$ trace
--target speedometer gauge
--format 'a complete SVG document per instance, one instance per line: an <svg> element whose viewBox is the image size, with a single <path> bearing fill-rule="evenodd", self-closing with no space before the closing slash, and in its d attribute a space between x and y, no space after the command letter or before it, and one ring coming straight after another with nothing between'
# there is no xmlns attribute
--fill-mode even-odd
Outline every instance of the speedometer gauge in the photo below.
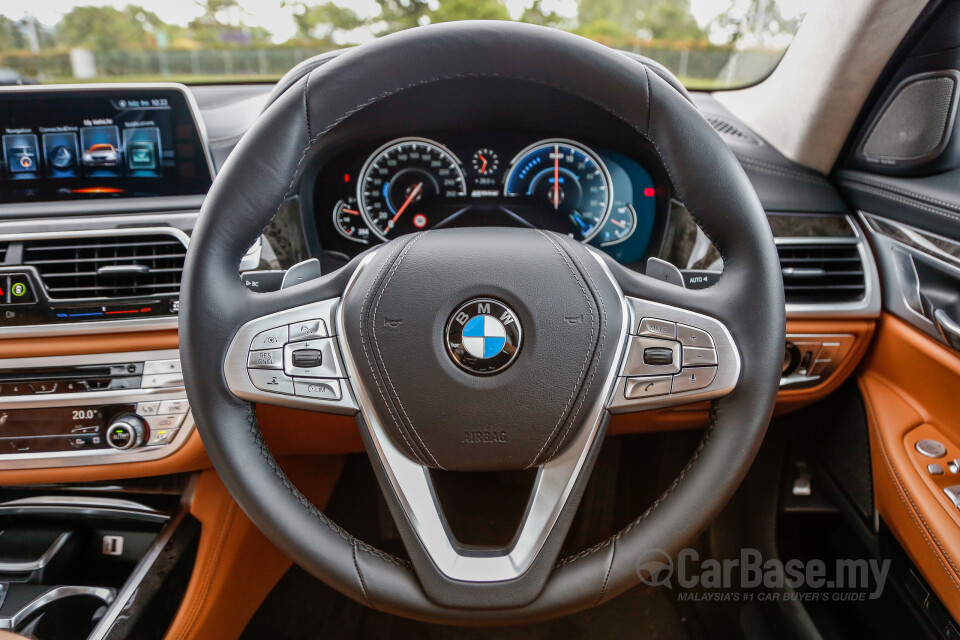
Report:
<svg viewBox="0 0 960 640"><path fill-rule="evenodd" d="M431 225L429 205L439 199L466 196L465 178L459 162L452 153L437 143L423 138L405 138L387 143L371 155L362 169L358 185L358 199L362 214L373 232L383 240L424 229Z"/></svg>
<svg viewBox="0 0 960 640"><path fill-rule="evenodd" d="M512 163L505 180L505 195L526 197L539 205L553 210L568 220L573 234L578 240L588 241L596 235L609 215L612 203L612 180L606 167L596 154L582 145L562 139L540 141L519 153Z"/></svg>

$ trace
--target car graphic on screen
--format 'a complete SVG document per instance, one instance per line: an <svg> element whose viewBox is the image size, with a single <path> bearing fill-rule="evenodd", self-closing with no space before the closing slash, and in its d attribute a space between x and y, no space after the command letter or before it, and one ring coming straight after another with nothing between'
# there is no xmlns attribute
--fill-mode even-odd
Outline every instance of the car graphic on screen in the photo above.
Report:
<svg viewBox="0 0 960 640"><path fill-rule="evenodd" d="M120 161L119 149L108 143L100 143L92 145L82 153L82 163L87 166L112 167L118 166Z"/></svg>

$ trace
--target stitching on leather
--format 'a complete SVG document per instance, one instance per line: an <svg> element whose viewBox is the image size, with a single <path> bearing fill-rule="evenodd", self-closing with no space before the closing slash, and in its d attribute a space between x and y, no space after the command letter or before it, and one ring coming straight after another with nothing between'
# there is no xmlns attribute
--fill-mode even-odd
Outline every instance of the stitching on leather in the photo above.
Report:
<svg viewBox="0 0 960 640"><path fill-rule="evenodd" d="M307 97L308 95L308 90L310 79L310 74L307 74L304 84L303 95L303 99L308 139L312 137L312 133L311 126L309 106Z"/></svg>
<svg viewBox="0 0 960 640"><path fill-rule="evenodd" d="M379 292L372 312L373 326L371 332L373 339L373 345L381 364L383 374L395 400L410 428L431 461L441 469L445 468L440 464L418 432L412 420L407 412L393 383L379 347L376 330L376 324L377 310L383 295L389 286L393 277L397 272L408 251L430 231L421 234L417 234L413 240L408 242L392 266L391 270ZM398 421L398 417L391 413L398 427L402 428Z"/></svg>
<svg viewBox="0 0 960 640"><path fill-rule="evenodd" d="M562 410L558 420L536 455L526 468L534 466L537 462L557 433L561 425L565 422L568 412L576 398L582 380L590 362L590 355L596 340L596 323L591 312L591 339L585 354L583 363L574 386L568 399ZM589 306L590 306L591 298L583 281L562 249L550 236L540 229L536 230L552 244L576 280Z"/></svg>
<svg viewBox="0 0 960 640"><path fill-rule="evenodd" d="M595 606L599 605L602 602L609 579L612 572L612 569L616 552L616 544L617 540L613 540L610 560L601 588L599 595L594 605Z"/></svg>
<svg viewBox="0 0 960 640"><path fill-rule="evenodd" d="M395 414L392 405L377 373L377 365L372 361L364 326L364 319L367 313L369 299L374 288L372 285L367 291L361 304L360 325L361 342L367 363L373 374L374 381L391 417L398 428L400 434L409 451L415 455L422 464L426 463L415 444L408 439L406 425L401 422ZM380 266L372 282L379 283L380 277L387 265L392 265L394 260L398 253L412 242L414 236L411 236L404 242L398 244L387 258Z"/></svg>
<svg viewBox="0 0 960 640"><path fill-rule="evenodd" d="M884 467L897 492L898 497L920 532L922 537L942 568L956 588L960 591L960 585L953 574L944 563L944 558L956 573L960 573L954 563L925 519L922 513L915 503L909 491L903 483L899 473L896 469L891 460L884 441L880 433L873 402L868 394L863 394L872 418L872 423L883 458ZM933 547L930 538L934 540L940 553Z"/></svg>
<svg viewBox="0 0 960 640"><path fill-rule="evenodd" d="M848 179L843 179L842 182L854 182L856 188L890 200L950 219L951 221L960 222L960 216L934 207L925 205L915 200L897 196L884 189L880 189Z"/></svg>
<svg viewBox="0 0 960 640"><path fill-rule="evenodd" d="M206 563L204 572L200 580L200 592L194 600L186 621L180 628L176 636L177 640L189 637L194 630L200 615L209 599L214 577L218 571L220 563ZM236 507L236 501L230 500L217 532L217 538L211 556L218 559L228 538L228 533L234 520Z"/></svg>
<svg viewBox="0 0 960 640"><path fill-rule="evenodd" d="M645 73L647 91L648 101L646 131L646 135L649 139L650 134L652 105L652 95L649 68L645 65L643 65Z"/></svg>
<svg viewBox="0 0 960 640"><path fill-rule="evenodd" d="M886 191L892 191L907 197L943 207L951 211L956 211L960 210L955 203L952 203L899 187L879 182L865 177L844 175L840 180L851 182L855 182L876 187Z"/></svg>
<svg viewBox="0 0 960 640"><path fill-rule="evenodd" d="M611 545L628 533L645 519L654 513L659 506L671 495L699 459L714 430L718 415L718 404L716 400L711 403L710 420L708 426L693 455L676 478L648 509L628 525L606 540L590 548L568 557L557 562L555 566L559 567L577 561Z"/></svg>
<svg viewBox="0 0 960 640"><path fill-rule="evenodd" d="M352 554L353 562L357 575L361 589L363 595L368 604L372 607L374 606L370 598L366 588L365 582L362 575L357 558L357 549L356 538L352 545Z"/></svg>
<svg viewBox="0 0 960 640"><path fill-rule="evenodd" d="M778 175L789 178L806 182L820 186L829 186L830 182L825 178L816 174L803 172L795 169L756 159L740 154L735 153L735 155L742 164L750 165L752 169Z"/></svg>
<svg viewBox="0 0 960 640"><path fill-rule="evenodd" d="M584 264L572 249L566 239L560 238L561 242L567 247L568 253L579 264L581 269L590 281L592 285L600 304L601 313L602 333L594 362L599 363L602 359L607 331L607 318L604 300L599 288ZM590 389L599 369L598 363L593 368L589 379L586 383L577 408L570 420L570 426L563 433L559 441L553 448L555 453L560 450L574 423L587 398Z"/></svg>
<svg viewBox="0 0 960 640"><path fill-rule="evenodd" d="M309 513L348 543L357 545L357 549L397 567L409 570L411 567L409 562L386 553L356 538L331 520L322 512L293 485L276 462L262 438L252 403L247 403L247 412L248 432L253 438L255 447L281 483L301 505L307 509Z"/></svg>

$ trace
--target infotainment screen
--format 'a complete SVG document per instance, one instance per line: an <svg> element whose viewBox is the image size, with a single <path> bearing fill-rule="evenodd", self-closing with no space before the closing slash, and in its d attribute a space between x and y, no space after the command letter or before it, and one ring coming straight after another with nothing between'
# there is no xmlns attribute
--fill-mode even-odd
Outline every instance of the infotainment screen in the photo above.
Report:
<svg viewBox="0 0 960 640"><path fill-rule="evenodd" d="M0 164L0 201L17 203L83 199L191 195L204 195L212 182L211 168L193 107L184 87L173 85L118 85L106 87L25 87L0 90L0 130L2 137Z"/></svg>

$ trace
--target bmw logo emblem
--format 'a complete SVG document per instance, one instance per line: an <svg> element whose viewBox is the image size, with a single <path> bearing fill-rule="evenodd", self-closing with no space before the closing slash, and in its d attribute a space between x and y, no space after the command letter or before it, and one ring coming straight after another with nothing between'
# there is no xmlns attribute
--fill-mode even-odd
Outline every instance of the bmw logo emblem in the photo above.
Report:
<svg viewBox="0 0 960 640"><path fill-rule="evenodd" d="M473 374L488 375L501 371L510 365L518 355L521 343L522 334L520 325L515 313L501 302L486 298L477 298L464 303L455 310L447 324L446 335L446 343L448 352L459 367Z"/></svg>

